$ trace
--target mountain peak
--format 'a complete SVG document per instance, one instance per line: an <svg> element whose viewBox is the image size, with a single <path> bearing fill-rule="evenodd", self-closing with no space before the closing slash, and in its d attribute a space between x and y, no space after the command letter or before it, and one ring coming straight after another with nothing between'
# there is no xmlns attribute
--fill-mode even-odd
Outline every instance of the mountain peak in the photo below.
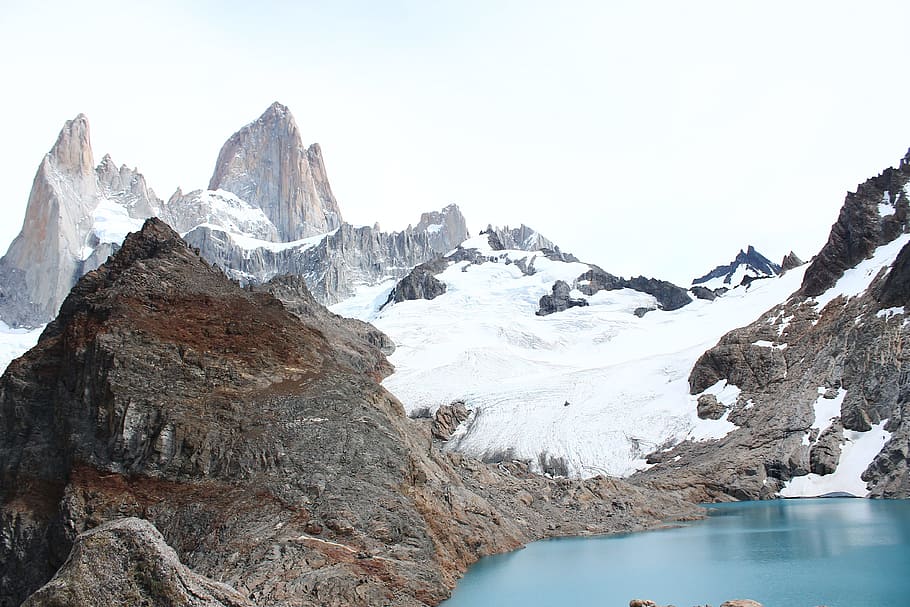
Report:
<svg viewBox="0 0 910 607"><path fill-rule="evenodd" d="M289 241L325 233L338 228L342 221L340 210L329 185L319 146L315 144L305 147L293 116L286 106L275 102L255 121L245 126L229 138L221 149L208 190L227 190L252 205L261 209L275 226L282 240Z"/></svg>
<svg viewBox="0 0 910 607"><path fill-rule="evenodd" d="M275 100L266 110L260 118L260 119L264 119L272 117L290 117L293 121L293 117L288 107Z"/></svg>
<svg viewBox="0 0 910 607"><path fill-rule="evenodd" d="M732 262L728 264L718 266L706 274L692 281L692 285L706 286L710 288L739 286L743 281L750 282L755 278L777 276L781 271L780 266L767 258L755 249L753 245L748 245L745 251L741 249Z"/></svg>
<svg viewBox="0 0 910 607"><path fill-rule="evenodd" d="M59 168L71 173L90 176L94 168L94 162L90 139L90 129L87 117L80 113L74 119L66 121L48 155Z"/></svg>

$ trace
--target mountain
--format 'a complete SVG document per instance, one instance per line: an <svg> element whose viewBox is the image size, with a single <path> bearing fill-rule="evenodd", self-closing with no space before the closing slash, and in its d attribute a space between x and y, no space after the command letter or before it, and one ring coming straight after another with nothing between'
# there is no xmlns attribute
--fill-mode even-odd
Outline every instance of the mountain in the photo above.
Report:
<svg viewBox="0 0 910 607"><path fill-rule="evenodd" d="M341 212L330 188L319 144L304 147L300 132L294 119L287 107L275 102L255 121L247 125L230 137L220 151L208 189L229 191L262 211L276 227L280 241L292 241L329 232L339 227L342 222Z"/></svg>
<svg viewBox="0 0 910 607"><path fill-rule="evenodd" d="M910 495L907 455L910 451L910 421L906 413L907 375L902 369L908 358L901 344L909 335L906 306L910 301L910 224L907 199L910 194L910 152L896 168L889 168L848 194L826 244L806 269L798 290L745 327L729 332L699 358L688 378L690 391L704 417L719 417L729 422L730 433L716 441L702 444L686 442L649 458L655 465L638 479L649 486L682 490L698 500L810 496L841 492L862 496L906 498Z"/></svg>
<svg viewBox="0 0 910 607"><path fill-rule="evenodd" d="M470 414L444 446L447 452L462 452L489 462L526 461L537 472L586 478L598 474L625 476L646 465L644 457L659 445L674 444L690 436L702 438L724 431L723 423L698 419L686 379L697 358L728 330L746 324L799 287L800 268L783 276L736 289L716 301L690 300L684 289L656 279L616 277L554 249L531 251L501 248L501 230L492 229L463 243L447 257L421 265L395 286L379 286L331 307L334 312L367 320L389 336L398 348L388 357L396 369L382 384L399 397L409 414L433 413L454 402L463 402Z"/></svg>
<svg viewBox="0 0 910 607"><path fill-rule="evenodd" d="M0 261L0 317L10 326L36 326L44 323L54 315L77 278L101 264L119 245L126 233L139 227L143 219L157 212L161 204L140 173L125 166L117 167L108 155L95 167L91 145L89 123L82 114L66 122L55 144L41 162L34 178L22 229Z"/></svg>
<svg viewBox="0 0 910 607"><path fill-rule="evenodd" d="M196 574L233 586L246 600L269 605L390 605L416 607L441 602L468 565L482 556L511 549L545 536L627 531L660 524L668 517L697 516L695 509L673 497L604 478L575 481L535 476L521 462L492 466L432 448L429 426L407 418L399 401L377 382L392 370L380 348L386 343L379 332L361 323L333 317L309 296L299 280L287 279L252 289L240 287L187 246L171 228L153 217L104 264L80 278L35 347L8 367L0 384L0 606L17 605L63 567L56 580L40 591L31 604L52 604L62 584L72 583L70 598L138 586L143 593L163 591L183 569L150 526L129 521L113 526L104 523L137 516L154 525L180 560ZM238 605L231 590L189 575L186 583ZM86 550L101 551L112 565L88 570L83 566Z"/></svg>
<svg viewBox="0 0 910 607"><path fill-rule="evenodd" d="M753 246L749 245L746 251L740 250L732 262L726 265L720 265L703 276L693 280L691 285L713 290L720 288L729 288L750 282L755 279L776 276L781 273L781 266L771 261L756 250Z"/></svg>
<svg viewBox="0 0 910 607"><path fill-rule="evenodd" d="M176 191L166 203L157 198L140 173L125 166L117 167L108 155L94 168L88 121L83 114L65 124L55 145L42 162L35 177L22 230L0 263L0 319L9 326L37 327L51 320L76 279L98 266L117 249L127 233L139 229L145 219L157 215L184 236L207 259L244 284L260 284L282 274L304 275L314 295L324 303L335 303L361 288L406 275L413 267L448 252L468 236L464 218L455 204L423 216L416 227L393 233L343 223L339 207L331 191L319 145L304 146L294 118L286 107L275 102L257 119L230 137L221 149L208 190Z"/></svg>

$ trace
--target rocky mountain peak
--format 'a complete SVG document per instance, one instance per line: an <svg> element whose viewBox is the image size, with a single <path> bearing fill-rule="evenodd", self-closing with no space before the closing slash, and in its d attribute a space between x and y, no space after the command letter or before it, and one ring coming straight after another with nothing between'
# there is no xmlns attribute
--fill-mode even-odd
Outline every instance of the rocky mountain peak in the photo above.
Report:
<svg viewBox="0 0 910 607"><path fill-rule="evenodd" d="M439 211L425 212L421 214L420 220L413 231L427 234L432 248L443 253L454 248L469 237L466 221L459 207L455 204L450 204Z"/></svg>
<svg viewBox="0 0 910 607"><path fill-rule="evenodd" d="M318 145L304 146L298 126L287 107L275 102L260 117L231 136L221 149L208 190L222 189L232 193L252 205L261 209L277 229L282 240L290 241L328 232L337 228L342 222L340 210L329 185L321 151Z"/></svg>
<svg viewBox="0 0 910 607"><path fill-rule="evenodd" d="M870 257L877 247L890 242L910 229L910 207L908 203L910 176L910 151L900 162L898 168L889 168L858 186L855 192L848 193L842 206L837 220L832 227L827 241L806 271L800 293L810 297L818 296L836 283L847 269Z"/></svg>
<svg viewBox="0 0 910 607"><path fill-rule="evenodd" d="M781 271L781 267L767 258L755 249L753 245L748 245L746 250L740 250L731 263L718 266L706 274L692 281L693 286L706 286L712 288L726 287L731 288L758 278L764 278L778 275Z"/></svg>
<svg viewBox="0 0 910 607"><path fill-rule="evenodd" d="M90 131L88 119L85 115L80 113L74 119L66 121L54 145L48 155L58 169L70 173L91 176L94 169L94 162L90 138Z"/></svg>

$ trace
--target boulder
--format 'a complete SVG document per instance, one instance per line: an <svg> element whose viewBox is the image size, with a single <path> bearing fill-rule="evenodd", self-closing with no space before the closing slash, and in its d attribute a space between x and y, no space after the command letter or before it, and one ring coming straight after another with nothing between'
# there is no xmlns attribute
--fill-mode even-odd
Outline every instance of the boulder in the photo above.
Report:
<svg viewBox="0 0 910 607"><path fill-rule="evenodd" d="M448 405L440 406L434 416L431 428L431 432L434 438L443 441L448 441L454 432L461 423L468 419L470 413L467 409L463 401L456 401Z"/></svg>
<svg viewBox="0 0 910 607"><path fill-rule="evenodd" d="M561 280L557 280L552 287L552 294L548 294L541 297L539 301L539 309L535 314L539 316L543 316L563 311L573 307L581 307L589 305L586 299L578 298L571 298L571 287L565 282Z"/></svg>
<svg viewBox="0 0 910 607"><path fill-rule="evenodd" d="M197 574L182 564L174 550L167 544L159 531L148 521L137 518L124 518L111 521L77 536L67 560L53 578L24 602L22 607L94 607L100 605L166 605L170 607L254 607L253 603L229 586Z"/></svg>
<svg viewBox="0 0 910 607"><path fill-rule="evenodd" d="M726 407L718 401L715 395L711 394L703 394L697 398L697 414L700 419L707 419L716 420L721 418L726 411Z"/></svg>

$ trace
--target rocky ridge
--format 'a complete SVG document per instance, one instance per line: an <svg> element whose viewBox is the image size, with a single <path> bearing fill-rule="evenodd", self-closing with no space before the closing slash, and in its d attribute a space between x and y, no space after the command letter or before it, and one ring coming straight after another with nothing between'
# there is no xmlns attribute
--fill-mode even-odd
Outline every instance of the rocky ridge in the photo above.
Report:
<svg viewBox="0 0 910 607"><path fill-rule="evenodd" d="M112 520L135 515L154 524L182 561L200 575L229 584L250 602L273 605L431 605L443 600L466 567L482 555L513 549L528 541L546 536L636 530L674 516L694 516L694 509L665 495L604 478L575 481L530 475L525 464L486 465L457 454L442 454L432 448L429 430L405 418L400 403L376 382L390 370L376 346L384 340L364 326L327 315L296 282L277 281L269 286L287 305L258 289L242 289L202 259L162 222L152 218L105 264L81 278L34 349L12 363L0 381L0 503L0 606L15 606L49 580L64 561L78 534Z"/></svg>
<svg viewBox="0 0 910 607"><path fill-rule="evenodd" d="M737 428L718 441L684 443L671 450L651 455L654 467L638 476L639 482L663 489L681 489L698 501L721 499L767 499L782 494L811 494L813 485L821 487L860 441L874 441L872 462L862 462L864 470L858 491L874 497L907 498L910 494L908 459L910 451L910 427L905 404L908 387L905 350L900 346L909 336L905 305L910 301L908 193L910 154L895 168L890 168L848 194L827 243L806 270L800 291L747 326L729 333L699 359L688 378L692 395L707 395L716 385L734 385L741 391L733 401L725 403L725 415Z"/></svg>

